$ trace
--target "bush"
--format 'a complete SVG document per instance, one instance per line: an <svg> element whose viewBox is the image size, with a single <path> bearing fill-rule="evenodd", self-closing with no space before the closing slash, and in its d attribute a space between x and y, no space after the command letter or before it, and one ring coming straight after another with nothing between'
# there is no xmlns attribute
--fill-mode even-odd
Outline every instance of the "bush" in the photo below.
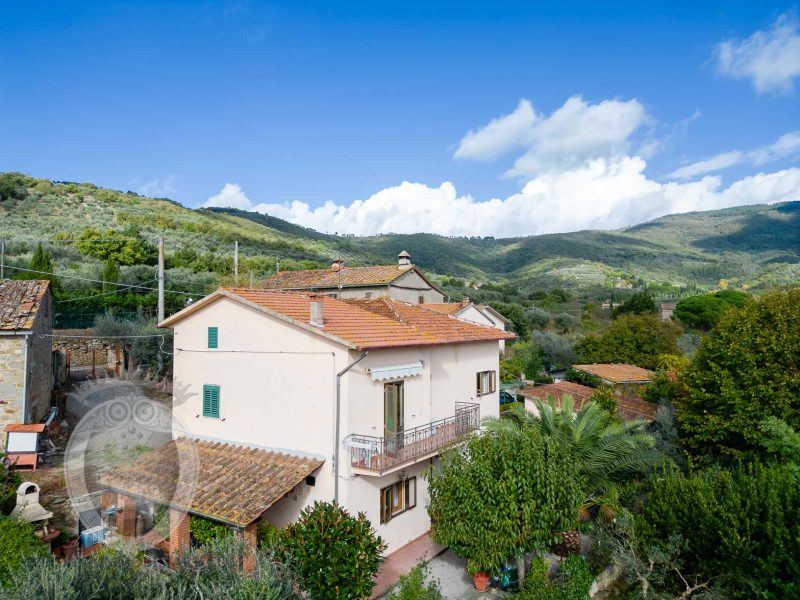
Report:
<svg viewBox="0 0 800 600"><path fill-rule="evenodd" d="M0 515L0 582L7 581L26 557L47 553L44 545L33 533L34 529L32 525L20 522L10 517Z"/></svg>
<svg viewBox="0 0 800 600"><path fill-rule="evenodd" d="M437 581L431 581L426 584L425 580L428 572L427 565L420 563L413 568L410 572L400 578L397 585L388 597L391 600L443 600L443 596L439 585Z"/></svg>
<svg viewBox="0 0 800 600"><path fill-rule="evenodd" d="M543 362L546 367L550 369L559 369L566 368L575 362L576 357L574 347L574 343L567 337L552 332L532 331L532 338L535 344L538 348Z"/></svg>
<svg viewBox="0 0 800 600"><path fill-rule="evenodd" d="M591 401L598 405L602 409L616 419L618 406L617 398L610 387L601 387L594 392L591 397Z"/></svg>
<svg viewBox="0 0 800 600"><path fill-rule="evenodd" d="M565 380L571 382L595 388L600 388L602 385L602 380L595 375L575 369L571 368L565 372Z"/></svg>
<svg viewBox="0 0 800 600"><path fill-rule="evenodd" d="M716 293L699 296L694 296L681 300L676 306L673 315L686 325L703 330L708 330L716 326L726 312L732 308L740 308L746 305L751 299L749 295L743 292L725 290Z"/></svg>
<svg viewBox="0 0 800 600"><path fill-rule="evenodd" d="M728 598L800 598L800 522L796 519L800 508L800 488L797 484L797 472L793 465L778 465L766 466L755 463L728 470L712 469L684 476L675 468L668 469L660 476L651 479L646 490L646 498L635 520L635 528L644 543L666 551L670 540L683 539L680 557L682 576L691 581L719 580L728 590ZM670 590L676 593L683 590L683 582L673 572Z"/></svg>
<svg viewBox="0 0 800 600"><path fill-rule="evenodd" d="M656 305L651 295L646 292L636 292L620 306L613 310L613 317L616 318L622 315L629 314L654 314L658 311Z"/></svg>
<svg viewBox="0 0 800 600"><path fill-rule="evenodd" d="M200 545L207 545L217 541L221 541L230 538L234 531L229 527L223 524L215 522L211 520L196 516L192 516L190 520L190 533L193 540Z"/></svg>
<svg viewBox="0 0 800 600"><path fill-rule="evenodd" d="M584 558L578 555L572 555L564 560L555 579L550 581L548 575L548 562L542 558L535 559L532 563L522 591L516 596L520 600L586 600L589 596L589 591L593 583L593 577L588 564Z"/></svg>
<svg viewBox="0 0 800 600"><path fill-rule="evenodd" d="M374 586L374 577L382 560L381 555L387 545L376 534L364 512L353 516L336 503L315 502L313 506L305 508L297 521L289 525L280 532L278 543L279 554L296 568L304 587L315 600L368 598Z"/></svg>

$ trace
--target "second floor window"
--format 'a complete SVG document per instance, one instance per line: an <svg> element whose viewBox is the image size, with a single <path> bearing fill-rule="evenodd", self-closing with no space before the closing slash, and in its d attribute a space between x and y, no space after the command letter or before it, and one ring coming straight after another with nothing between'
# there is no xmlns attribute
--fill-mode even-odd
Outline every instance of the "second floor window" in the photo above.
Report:
<svg viewBox="0 0 800 600"><path fill-rule="evenodd" d="M483 371L476 374L477 394L479 396L495 392L496 390L496 371Z"/></svg>
<svg viewBox="0 0 800 600"><path fill-rule="evenodd" d="M209 349L218 349L218 327L208 327L208 345L207 343Z"/></svg>

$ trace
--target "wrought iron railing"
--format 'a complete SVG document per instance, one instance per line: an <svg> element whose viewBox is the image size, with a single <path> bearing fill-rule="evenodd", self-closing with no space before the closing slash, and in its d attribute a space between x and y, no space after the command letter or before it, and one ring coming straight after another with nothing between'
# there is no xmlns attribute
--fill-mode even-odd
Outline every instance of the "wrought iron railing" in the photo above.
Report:
<svg viewBox="0 0 800 600"><path fill-rule="evenodd" d="M410 464L421 458L429 456L478 429L480 425L480 408L478 404L457 402L454 416L434 421L424 425L412 428L391 436L381 437L352 434L345 441L350 450L352 466L371 471L379 474L403 464Z"/></svg>

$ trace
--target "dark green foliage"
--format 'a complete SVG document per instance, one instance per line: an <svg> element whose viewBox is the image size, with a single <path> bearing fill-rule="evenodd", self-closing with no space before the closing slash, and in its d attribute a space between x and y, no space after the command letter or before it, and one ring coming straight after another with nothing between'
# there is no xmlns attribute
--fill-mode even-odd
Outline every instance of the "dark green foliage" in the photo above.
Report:
<svg viewBox="0 0 800 600"><path fill-rule="evenodd" d="M424 563L420 563L413 568L410 572L400 577L396 586L387 598L390 600L444 600L439 585L437 581L431 581L426 583L426 578L428 570Z"/></svg>
<svg viewBox="0 0 800 600"><path fill-rule="evenodd" d="M102 281L107 282L103 286L103 290L108 291L113 290L119 287L113 284L117 283L120 275L120 265L114 258L109 257L104 264L102 275Z"/></svg>
<svg viewBox="0 0 800 600"><path fill-rule="evenodd" d="M720 456L729 458L761 452L764 435L760 424L768 417L773 416L783 420L794 429L800 428L800 290L768 295L740 309L729 311L720 322L703 340L691 364L684 372L682 378L688 396L677 404L679 419L685 432L687 446L697 457Z"/></svg>
<svg viewBox="0 0 800 600"><path fill-rule="evenodd" d="M51 555L41 556L27 562L2 589L2 598L10 600L68 600L105 599L122 600L204 600L214 598L224 598L228 600L299 600L303 596L294 589L292 577L285 567L275 562L271 554L262 551L256 554L256 569L250 573L244 573L240 567L244 549L240 543L213 544L200 548L187 550L179 559L175 570L161 570L144 567L140 557L119 551L106 550L86 559L57 564Z"/></svg>
<svg viewBox="0 0 800 600"><path fill-rule="evenodd" d="M577 359L583 363L627 363L654 370L658 365L660 357L665 354L678 354L677 341L681 330L671 322L662 322L652 315L623 315L613 322L608 329L600 334L587 336L581 339L576 345Z"/></svg>
<svg viewBox="0 0 800 600"><path fill-rule="evenodd" d="M9 514L16 505L16 491L22 480L19 474L11 469L5 454L0 453L0 514L5 515Z"/></svg>
<svg viewBox="0 0 800 600"><path fill-rule="evenodd" d="M764 435L761 443L768 455L782 462L786 462L800 467L800 433L792 428L784 421L775 417L769 417L760 423L760 428Z"/></svg>
<svg viewBox="0 0 800 600"><path fill-rule="evenodd" d="M566 381L572 382L591 387L598 388L602 387L602 380L597 376L587 372L571 368L566 371L565 376Z"/></svg>
<svg viewBox="0 0 800 600"><path fill-rule="evenodd" d="M213 542L220 541L230 538L234 532L232 528L226 525L207 519L197 516L192 516L190 520L190 533L194 542L201 545L207 545Z"/></svg>
<svg viewBox="0 0 800 600"><path fill-rule="evenodd" d="M561 333L567 333L572 332L579 328L581 323L580 319L574 316L564 312L562 312L555 315L553 321L555 325Z"/></svg>
<svg viewBox="0 0 800 600"><path fill-rule="evenodd" d="M550 321L550 313L543 309L536 307L532 307L527 309L525 313L527 317L529 324L536 329L544 329Z"/></svg>
<svg viewBox="0 0 800 600"><path fill-rule="evenodd" d="M24 198L27 193L27 187L31 185L34 181L33 179L20 173L7 172L9 173L0 173L0 202Z"/></svg>
<svg viewBox="0 0 800 600"><path fill-rule="evenodd" d="M643 291L635 293L620 306L613 310L613 314L614 318L627 314L654 314L658 311L652 296L647 292Z"/></svg>
<svg viewBox="0 0 800 600"><path fill-rule="evenodd" d="M569 453L551 437L545 437L536 428L522 435L502 431L495 434L469 438L465 450L455 449L442 455L440 467L429 471L430 512L433 539L466 560L469 573L494 572L510 557L528 551L545 549L558 540L556 532L571 528L576 523L579 507L583 499L582 483L575 475L575 466Z"/></svg>
<svg viewBox="0 0 800 600"><path fill-rule="evenodd" d="M725 290L710 294L686 298L680 301L673 312L673 316L688 326L708 331L718 323L727 310L734 308L741 308L751 300L751 296L743 292L729 290Z"/></svg>
<svg viewBox="0 0 800 600"><path fill-rule="evenodd" d="M800 490L796 470L783 465L765 466L754 463L728 470L709 470L684 476L676 469L668 469L659 477L651 478L641 511L636 517L636 529L645 544L664 548L671 538L680 537L685 545L680 554L683 577L703 581L718 577L728 590L728 598L800 598L800 522L797 517L800 506ZM683 589L682 583L674 575L670 591L676 592Z"/></svg>
<svg viewBox="0 0 800 600"><path fill-rule="evenodd" d="M22 279L45 279L51 282L51 289L56 290L59 286L59 279L54 275L54 268L52 258L49 252L43 248L42 244L38 243L33 253L29 268L32 272L20 271L15 277Z"/></svg>
<svg viewBox="0 0 800 600"><path fill-rule="evenodd" d="M120 340L118 345L127 350L134 366L141 368L149 375L158 379L170 376L172 371L173 336L171 330L158 329L154 322L143 319L126 320L117 318L113 312L108 312L95 319L94 330L96 335L112 337L127 336L158 336L156 337L136 337Z"/></svg>
<svg viewBox="0 0 800 600"><path fill-rule="evenodd" d="M661 403L667 400L673 402L680 398L683 392L683 387L680 381L671 376L667 370L659 369L656 373L651 383L647 385L642 395L645 400L654 403Z"/></svg>
<svg viewBox="0 0 800 600"><path fill-rule="evenodd" d="M386 546L363 513L353 516L336 503L315 502L313 506L305 507L298 520L281 530L278 542L279 554L295 567L304 587L315 600L368 598L374 586L373 579L382 560L381 555Z"/></svg>
<svg viewBox="0 0 800 600"><path fill-rule="evenodd" d="M40 540L33 535L34 526L20 522L8 516L0 515L0 583L8 581L12 574L16 570L26 557L34 556L38 554L46 554L46 549Z"/></svg>
<svg viewBox="0 0 800 600"><path fill-rule="evenodd" d="M520 600L585 600L589 597L589 593L594 579L588 564L584 558L578 555L573 555L566 558L559 568L558 573L552 582L548 576L548 563L542 558L537 558L532 561L523 589L516 597Z"/></svg>
<svg viewBox="0 0 800 600"><path fill-rule="evenodd" d="M525 313L524 307L518 304L513 304L493 302L491 307L511 322L511 330L521 338L525 338L528 336L529 326L528 320Z"/></svg>
<svg viewBox="0 0 800 600"><path fill-rule="evenodd" d="M593 403L616 419L618 404L616 396L611 388L604 386L599 388L592 394L591 399Z"/></svg>
<svg viewBox="0 0 800 600"><path fill-rule="evenodd" d="M533 330L531 336L533 341L538 348L545 367L549 369L561 369L566 368L575 362L576 357L573 342L569 337L560 335L552 332L546 332Z"/></svg>

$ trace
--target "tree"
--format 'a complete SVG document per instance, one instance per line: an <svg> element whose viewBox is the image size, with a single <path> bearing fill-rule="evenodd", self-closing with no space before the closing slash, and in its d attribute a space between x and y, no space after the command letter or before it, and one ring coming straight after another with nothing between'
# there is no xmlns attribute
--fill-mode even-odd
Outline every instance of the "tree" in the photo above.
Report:
<svg viewBox="0 0 800 600"><path fill-rule="evenodd" d="M614 321L607 330L599 334L583 337L576 345L576 352L580 361L590 363L628 363L651 369L657 368L661 355L679 353L677 342L681 330L674 323L661 321L652 315L623 315Z"/></svg>
<svg viewBox="0 0 800 600"><path fill-rule="evenodd" d="M727 312L717 326L703 339L691 364L684 372L681 379L686 389L686 397L676 402L679 420L685 433L685 441L690 452L699 457L711 455L730 459L760 453L765 434L759 425L767 418L773 416L783 420L794 430L800 427L800 289L767 295L738 309Z"/></svg>
<svg viewBox="0 0 800 600"><path fill-rule="evenodd" d="M527 338L528 334L528 323L524 309L521 305L512 303L500 303L494 302L489 304L493 309L498 311L501 315L510 321L512 325L511 329L522 339Z"/></svg>
<svg viewBox="0 0 800 600"><path fill-rule="evenodd" d="M29 268L34 273L29 273L21 272L20 277L26 279L45 279L51 282L51 286L54 290L59 285L58 278L52 274L54 270L52 259L50 253L44 249L40 241L36 247L32 256Z"/></svg>
<svg viewBox="0 0 800 600"><path fill-rule="evenodd" d="M575 362L576 354L575 356L574 344L568 337L559 335L555 333L539 331L534 330L532 333L532 338L534 342L539 349L542 360L546 368L551 369L561 369L566 368Z"/></svg>
<svg viewBox="0 0 800 600"><path fill-rule="evenodd" d="M562 333L568 333L573 331L580 326L580 319L565 312L560 312L554 318L554 323Z"/></svg>
<svg viewBox="0 0 800 600"><path fill-rule="evenodd" d="M747 293L729 290L723 290L716 293L690 297L682 300L676 305L673 316L688 326L704 330L709 330L715 326L730 308L741 308L753 299Z"/></svg>
<svg viewBox="0 0 800 600"><path fill-rule="evenodd" d="M658 310L652 296L644 291L635 293L620 306L613 310L613 317L616 318L622 315L631 314L637 314L641 315L650 314L654 315Z"/></svg>
<svg viewBox="0 0 800 600"><path fill-rule="evenodd" d="M522 372L525 376L525 378L534 379L539 376L543 368L543 365L537 348L529 342L522 341L513 344L513 356L508 359L501 359L500 366L501 381L506 382L517 380Z"/></svg>
<svg viewBox="0 0 800 600"><path fill-rule="evenodd" d="M76 243L76 248L83 254L101 260L111 259L122 265L147 264L154 264L157 252L154 244L145 240L141 237L137 228L132 227L123 231L107 230L102 231L92 228L87 228L80 234Z"/></svg>
<svg viewBox="0 0 800 600"><path fill-rule="evenodd" d="M353 516L335 502L331 503L315 501L314 505L304 508L298 520L279 532L277 544L279 555L293 564L297 570L304 587L314 600L368 598L374 586L374 578L377 573L386 544L375 532L369 520L364 513Z"/></svg>
<svg viewBox="0 0 800 600"><path fill-rule="evenodd" d="M467 560L467 569L471 574L496 571L511 555L521 557L525 552L544 550L558 539L557 533L573 526L576 522L579 507L583 498L581 482L570 456L556 441L533 428L528 435L518 435L504 431L469 438L466 447L450 450L442 455L440 466L429 471L430 512L433 539Z"/></svg>
<svg viewBox="0 0 800 600"><path fill-rule="evenodd" d="M530 324L535 328L540 330L546 327L550 320L550 315L548 311L537 307L531 307L526 310L525 313Z"/></svg>
<svg viewBox="0 0 800 600"><path fill-rule="evenodd" d="M110 256L104 264L102 275L102 280L108 283L104 283L103 288L105 290L112 290L117 289L117 286L115 285L118 281L120 273L120 266L118 262Z"/></svg>

